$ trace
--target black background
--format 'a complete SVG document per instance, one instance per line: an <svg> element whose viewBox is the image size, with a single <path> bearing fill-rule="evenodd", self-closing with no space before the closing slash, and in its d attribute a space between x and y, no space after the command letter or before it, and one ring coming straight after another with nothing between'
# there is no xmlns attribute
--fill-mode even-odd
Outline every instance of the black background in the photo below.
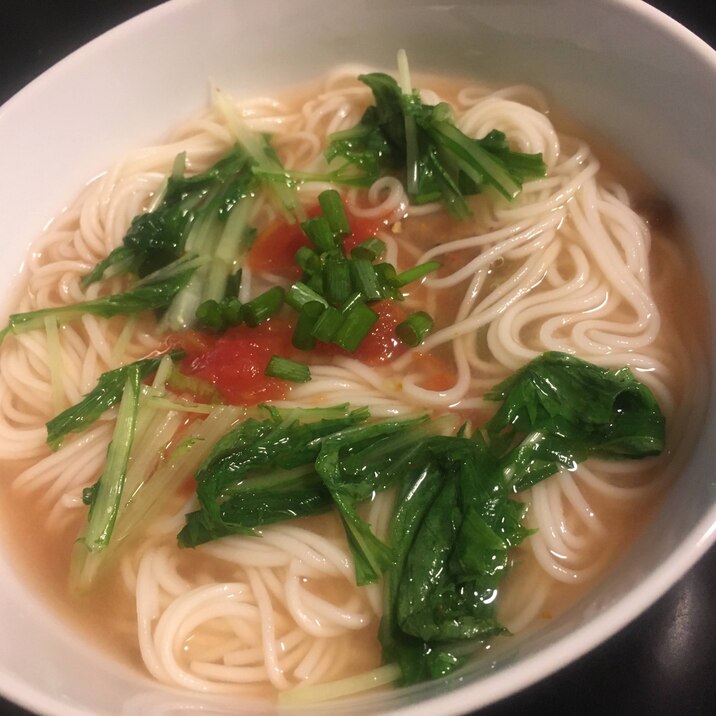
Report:
<svg viewBox="0 0 716 716"><path fill-rule="evenodd" d="M586 656L546 680L481 712L481 716L507 716L550 713L564 714L631 716L640 713L658 716L716 714L716 622L712 605L716 597L716 547L712 550L675 586L649 610L620 633ZM0 0L0 105L39 74L76 48L123 21L160 2L152 0ZM653 0L652 4L673 17L716 48L716 4L711 0ZM22 710L0 699L0 714L26 714ZM38 654L38 669L43 657Z"/></svg>

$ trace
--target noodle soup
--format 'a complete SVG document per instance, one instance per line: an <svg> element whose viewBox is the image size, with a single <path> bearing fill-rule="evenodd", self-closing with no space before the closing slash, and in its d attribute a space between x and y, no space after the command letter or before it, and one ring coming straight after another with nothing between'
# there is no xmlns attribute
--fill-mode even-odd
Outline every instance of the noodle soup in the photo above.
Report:
<svg viewBox="0 0 716 716"><path fill-rule="evenodd" d="M200 692L265 696L369 673L368 685L392 682L400 675L390 661L383 667L378 630L384 607L381 580L357 587L353 553L336 511L260 527L260 538L237 533L181 550L175 542L188 513L198 510L193 478L201 463L192 446L212 443L246 417L245 405L266 401L284 410L341 405L369 408L372 419L450 416L440 434L454 435L461 424L482 427L498 408L486 395L494 386L546 351L565 353L614 371L628 366L656 398L666 418L667 444L661 455L623 462L591 458L519 492L525 527L535 532L510 551L511 571L494 595L499 622L515 635L532 630L563 612L622 554L677 471L689 446L685 427L691 414L702 410L696 389L704 372L705 325L683 325L681 309L697 305L703 294L681 232L646 181L569 128L568 134L554 127L546 99L535 89L521 86L493 89L472 83L425 76L416 81L426 105L448 102L455 114L455 126L472 139L503 131L514 150L542 156L547 174L527 181L512 202L489 190L469 197L470 217L456 219L439 200L415 204L397 175L382 176L366 189L337 184L355 235L376 236L386 245L383 260L400 272L437 260L441 267L406 287L401 312L428 312L434 328L413 350L394 338L396 316L382 308L370 341L354 351L318 349L306 352L310 382L272 384L226 386L220 366L206 369L209 352L225 361L215 338L169 339L166 325L147 315L82 318L5 338L2 348L2 456L15 476L7 489L9 531L30 546L31 570L42 564L40 587L89 633L160 681ZM86 492L102 473L119 411L114 407L86 430L68 437L56 453L47 448L45 422L92 390L100 374L167 349L168 342L190 353L186 372L216 386L222 402L239 403L233 412L158 410L137 437L156 458L146 484L162 471L176 476L160 508L125 543L93 587L67 599L65 593L75 540L87 521ZM135 216L156 209L181 152L188 175L205 172L230 150L237 140L232 118L218 103L209 111L178 129L167 143L133 153L91 184L34 245L27 267L27 289L16 306L18 312L94 299L125 288L126 279L116 276L85 287L81 278L120 245ZM337 68L316 86L282 99L228 100L251 132L267 134L283 168L303 174L297 196L309 214L330 182L318 180L330 136L358 125L373 97L353 68ZM243 262L238 298L244 305L277 286L289 286L296 247L290 224L266 192L255 197L248 220L257 235ZM395 488L379 491L358 509L379 539L388 540ZM269 320L271 351L282 351L292 319L280 313ZM174 392L192 394L191 405L202 404L192 385ZM468 653L479 659L482 645L470 643ZM113 619L108 624L105 604L112 602ZM244 343L231 356L249 351Z"/></svg>

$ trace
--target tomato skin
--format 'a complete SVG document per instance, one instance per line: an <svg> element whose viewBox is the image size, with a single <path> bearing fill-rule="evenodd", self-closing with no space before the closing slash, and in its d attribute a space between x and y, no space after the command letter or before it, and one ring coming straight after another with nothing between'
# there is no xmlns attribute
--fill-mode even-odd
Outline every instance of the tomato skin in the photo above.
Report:
<svg viewBox="0 0 716 716"><path fill-rule="evenodd" d="M264 401L281 399L285 397L288 385L285 381L265 376L264 372L272 355L287 356L291 354L291 329L285 321L274 318L254 328L242 325L231 328L218 337L200 334L201 340L196 340L196 331L177 335L176 342L188 353L181 361L182 373L205 380L213 384L228 403L239 405L254 405Z"/></svg>
<svg viewBox="0 0 716 716"><path fill-rule="evenodd" d="M196 330L186 330L170 334L167 338L167 348L170 350L179 349L184 351L188 354L199 354L208 350L212 346L215 341L215 337L207 333Z"/></svg>

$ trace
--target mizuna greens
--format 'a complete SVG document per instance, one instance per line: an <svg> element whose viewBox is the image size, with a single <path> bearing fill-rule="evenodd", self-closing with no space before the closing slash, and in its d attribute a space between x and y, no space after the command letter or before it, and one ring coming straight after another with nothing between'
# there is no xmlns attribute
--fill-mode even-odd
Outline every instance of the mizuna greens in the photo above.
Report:
<svg viewBox="0 0 716 716"><path fill-rule="evenodd" d="M174 270L161 275L154 274L125 292L101 297L78 303L14 314L9 317L9 324L0 333L0 344L8 333L17 334L44 327L46 319L63 320L72 320L86 314L107 318L119 315L129 315L166 307L182 289L187 286L196 267L188 262L181 262Z"/></svg>
<svg viewBox="0 0 716 716"><path fill-rule="evenodd" d="M460 663L461 648L452 643L484 638L505 631L496 620L493 602L496 591L509 566L509 551L529 534L521 524L522 506L512 495L593 455L622 459L658 454L664 447L664 418L652 393L626 369L610 371L562 353L544 353L495 388L487 397L502 403L492 420L471 435L443 436L444 420L415 419L371 422L367 411L336 408L317 412L269 410L268 418L243 422L220 441L196 476L200 510L187 516L187 524L179 535L180 546L191 546L232 533L249 534L262 525L337 508L354 557L358 585L375 581L383 571L387 575L386 605L381 631L385 660L399 662L404 684L447 673ZM389 487L397 488L396 508L387 544L380 541L356 512L356 504Z"/></svg>
<svg viewBox="0 0 716 716"><path fill-rule="evenodd" d="M228 220L238 205L251 194L255 187L255 181L251 171L252 161L248 154L237 144L223 157L204 172L191 176L185 176L185 154L178 155L160 199L151 210L134 218L120 245L83 278L83 287L102 279L110 270L113 275L128 273L141 277L153 272L182 257L187 251L200 246L213 235L228 229ZM250 242L251 232L241 233L246 227L245 216L236 228L238 244Z"/></svg>
<svg viewBox="0 0 716 716"><path fill-rule="evenodd" d="M367 187L382 175L397 173L402 179L412 203L421 204L441 200L450 212L463 220L472 213L464 197L478 193L489 185L507 199L514 199L519 193L525 180L544 176L547 169L540 154L527 154L511 150L505 134L494 129L481 139L471 139L456 127L451 109L445 102L433 106L422 103L418 90L412 90L405 55L401 52L399 59L401 85L389 75L377 72L358 76L372 91L374 104L368 108L356 127L332 135L326 158L332 163L345 162L337 171L342 177L350 175L350 166L354 171L352 182L363 180Z"/></svg>
<svg viewBox="0 0 716 716"><path fill-rule="evenodd" d="M222 301L233 286L230 278L249 249L255 232L248 224L258 183L252 171L255 159L239 145L235 145L227 154L204 172L191 176L185 176L185 158L183 154L178 155L160 200L150 211L135 217L122 242L82 280L85 286L99 280L110 271L114 274L130 273L140 277L187 256L196 256L202 261L199 267L168 308L164 321L169 328L176 330L194 325L197 308L205 301Z"/></svg>
<svg viewBox="0 0 716 716"><path fill-rule="evenodd" d="M0 333L0 342L9 332L16 333L43 327L46 318L71 320L86 313L103 317L131 314L147 310L164 309L163 324L173 330L194 326L198 306L208 301L221 302L222 313L198 317L209 327L224 326L234 304L237 282L234 275L251 245L255 232L249 225L249 218L260 182L252 170L259 161L238 143L205 172L189 176L185 174L185 155L179 153L161 194L150 209L134 218L120 245L83 277L81 284L84 289L105 277L129 274L141 279L124 292L74 304L11 315L8 326ZM262 145L273 156L270 146L262 139Z"/></svg>
<svg viewBox="0 0 716 716"><path fill-rule="evenodd" d="M523 506L511 496L564 468L568 469L592 455L617 459L633 459L661 453L665 440L664 418L651 391L636 380L628 369L609 371L564 353L549 352L537 357L486 396L501 403L495 416L471 437L434 437L424 443L422 454L399 484L389 543L394 552L394 565L387 573L386 607L380 633L386 661L398 661L404 684L442 675L456 668L466 651L457 642L505 632L494 616L494 595L509 566L509 550L529 535L520 522Z"/></svg>
<svg viewBox="0 0 716 716"><path fill-rule="evenodd" d="M180 546L193 546L231 533L252 534L255 527L297 517L320 513L335 507L341 516L355 561L357 583L364 584L375 581L391 561L389 550L372 532L356 511L356 505L393 484L408 455L428 435L439 429L443 421L426 424L427 417L370 423L366 422L370 415L367 409L350 410L347 406L327 409L284 411L269 409L270 416L263 420L249 419L222 439L197 475L197 494L202 509L187 516L187 524L179 535Z"/></svg>
<svg viewBox="0 0 716 716"><path fill-rule="evenodd" d="M47 432L47 442L53 450L58 449L66 435L75 432L80 432L86 429L93 423L107 410L120 400L126 382L130 377L130 373L136 372L139 379L155 373L162 359L162 355L143 359L102 374L99 378L96 386L78 403L68 408L56 416L46 424ZM181 352L176 351L171 354L171 359L176 360L181 357Z"/></svg>
<svg viewBox="0 0 716 716"><path fill-rule="evenodd" d="M495 617L494 596L510 565L509 552L529 534L521 522L523 506L513 495L591 455L628 460L658 454L664 447L664 418L652 393L626 369L611 371L562 353L549 352L539 356L493 389L486 397L500 403L493 418L470 436L465 426L456 434L452 417L429 419L427 415L391 420L372 421L366 408L283 409L265 406L265 415L252 414L203 450L207 456L195 475L200 509L189 514L178 538L180 546L191 547L231 534L253 535L256 529L276 522L338 510L353 555L357 584L369 584L386 574L385 610L380 632L385 660L399 663L404 684L450 672L467 652L459 643L505 632ZM101 376L98 386L79 404L48 423L48 440L54 445L69 431L82 429L123 395L105 472L86 498L90 505L89 526L82 540L90 554L108 547L118 512L140 404L139 379L157 370L161 358L136 362ZM359 514L356 506L388 488L396 488L396 505L387 542L381 541Z"/></svg>
<svg viewBox="0 0 716 716"><path fill-rule="evenodd" d="M499 410L485 428L491 444L500 448L501 468L505 481L515 492L521 491L554 473L556 465L569 469L591 456L610 459L639 458L659 454L665 446L665 420L655 397L645 385L637 381L628 367L612 371L559 352L546 352L498 385L484 397L501 403Z"/></svg>
<svg viewBox="0 0 716 716"><path fill-rule="evenodd" d="M81 402L65 411L47 424L49 440L58 441L68 432L85 429L96 420L107 407L118 404L115 426L102 473L95 483L83 491L83 502L89 507L87 523L75 544L70 571L70 586L73 591L87 591L95 584L98 577L129 542L141 536L151 516L175 493L178 486L195 472L214 444L245 411L237 406L196 404L166 391L175 372L173 362L182 356L180 352L137 361L104 374L96 387ZM205 418L194 423L187 436L173 447L170 455L163 454L169 441L189 413L199 413ZM142 383L148 376L153 376L151 384Z"/></svg>

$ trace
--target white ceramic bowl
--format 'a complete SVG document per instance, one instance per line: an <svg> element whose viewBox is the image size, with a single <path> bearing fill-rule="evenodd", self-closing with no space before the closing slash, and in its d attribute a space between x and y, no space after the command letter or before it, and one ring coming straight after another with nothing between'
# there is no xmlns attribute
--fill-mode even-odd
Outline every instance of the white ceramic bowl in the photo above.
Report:
<svg viewBox="0 0 716 716"><path fill-rule="evenodd" d="M4 238L0 285L5 286L22 262L28 243L86 180L111 164L122 151L153 141L204 105L208 76L239 97L316 78L337 62L355 61L392 67L396 48L406 47L414 69L466 75L497 83L522 82L538 84L576 120L597 129L641 165L671 199L687 222L710 287L716 285L716 248L711 231L716 224L716 134L712 131L716 98L716 53L693 35L640 1L578 2L563 0L481 2L466 0L389 0L354 2L251 0L176 0L142 15L82 48L27 87L0 110L0 136L5 184L0 200L0 235ZM573 610L531 638L520 640L495 663L479 662L461 679L430 683L348 705L341 713L409 712L416 715L462 713L503 697L558 669L607 638L651 604L703 554L716 539L716 487L711 454L716 435L714 398L691 462L645 533L580 610ZM5 647L0 653L0 692L34 711L56 714L172 714L196 709L206 713L224 713L222 707L154 685L77 640L3 560L0 565L0 629ZM333 713L331 706L310 713ZM259 713L255 704L243 712Z"/></svg>

